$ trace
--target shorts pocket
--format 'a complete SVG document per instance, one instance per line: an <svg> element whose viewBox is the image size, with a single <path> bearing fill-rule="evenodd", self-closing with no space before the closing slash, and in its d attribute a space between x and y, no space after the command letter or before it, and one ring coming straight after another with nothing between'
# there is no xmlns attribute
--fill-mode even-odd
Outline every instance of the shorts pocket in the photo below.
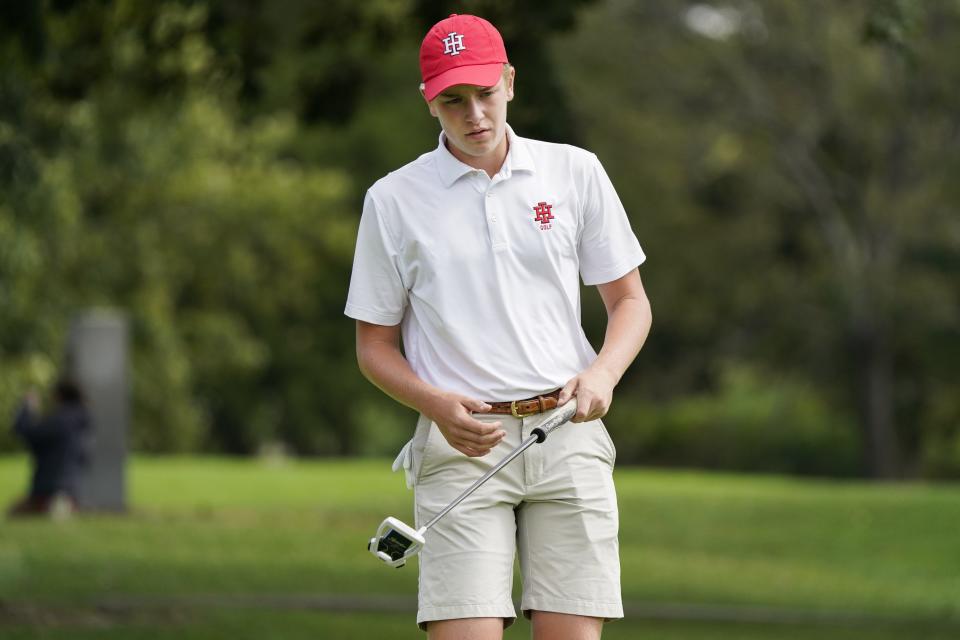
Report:
<svg viewBox="0 0 960 640"><path fill-rule="evenodd" d="M414 478L412 470L412 447L414 440L410 439L402 448L395 459L392 465L392 470L395 472L401 469L404 471L406 485L408 489L414 487Z"/></svg>
<svg viewBox="0 0 960 640"><path fill-rule="evenodd" d="M612 439L602 420L597 419L597 424L603 440L608 450L608 461L612 468L615 464L616 458L616 448Z"/></svg>
<svg viewBox="0 0 960 640"><path fill-rule="evenodd" d="M412 465L411 473L415 485L419 483L424 474L424 470L433 458L430 449L437 436L442 438L437 426L429 419L422 415L418 421L415 435L411 443Z"/></svg>
<svg viewBox="0 0 960 640"><path fill-rule="evenodd" d="M402 448L392 464L392 470L396 472L403 468L407 488L413 488L419 481L431 438L431 433L437 428L430 420L421 415L416 426L414 436Z"/></svg>

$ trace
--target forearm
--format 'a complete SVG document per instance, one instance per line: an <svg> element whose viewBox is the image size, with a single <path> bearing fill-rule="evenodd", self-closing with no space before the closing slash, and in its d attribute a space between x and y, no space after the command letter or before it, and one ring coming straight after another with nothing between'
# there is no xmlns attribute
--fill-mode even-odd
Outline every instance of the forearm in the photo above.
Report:
<svg viewBox="0 0 960 640"><path fill-rule="evenodd" d="M435 423L449 444L466 455L474 457L485 455L505 437L499 422L483 423L472 417L472 412L488 412L491 407L483 401L440 389L422 380L414 371L400 350L400 334L398 326L383 326L357 321L357 356L360 369L367 379L395 400L422 413Z"/></svg>
<svg viewBox="0 0 960 640"><path fill-rule="evenodd" d="M372 383L395 400L417 411L430 416L435 402L444 393L440 389L424 381L415 373L397 345L387 342L375 341L358 347L357 354L359 367L364 376Z"/></svg>
<svg viewBox="0 0 960 640"><path fill-rule="evenodd" d="M604 372L612 378L614 384L618 383L627 369L637 356L648 336L652 322L652 314L649 302L645 294L637 297L626 297L619 300L609 314L607 326L603 345L596 359L590 368Z"/></svg>

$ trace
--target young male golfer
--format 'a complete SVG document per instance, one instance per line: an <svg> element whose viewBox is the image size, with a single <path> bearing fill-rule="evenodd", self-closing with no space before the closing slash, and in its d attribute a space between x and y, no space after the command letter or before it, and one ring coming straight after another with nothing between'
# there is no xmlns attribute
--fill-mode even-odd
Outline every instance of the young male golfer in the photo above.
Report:
<svg viewBox="0 0 960 640"><path fill-rule="evenodd" d="M390 396L422 413L413 438L398 458L414 488L417 527L423 524L515 447L557 407L575 396L579 406L574 420L502 470L426 534L428 540L420 556L419 623L433 639L498 639L516 615L511 596L514 557L518 552L523 576L522 611L531 618L535 639L551 640L599 638L604 620L622 617L619 577L617 504L612 477L615 449L600 419L610 407L613 389L642 346L651 325L651 311L637 269L645 258L615 191L596 157L580 148L519 138L507 124L507 103L513 99L515 74L497 29L483 18L456 14L432 26L420 48L421 93L442 130L437 148L376 182L366 194L346 310L357 322L357 356L363 374ZM598 287L608 314L607 332L598 356L581 329L579 280Z"/></svg>

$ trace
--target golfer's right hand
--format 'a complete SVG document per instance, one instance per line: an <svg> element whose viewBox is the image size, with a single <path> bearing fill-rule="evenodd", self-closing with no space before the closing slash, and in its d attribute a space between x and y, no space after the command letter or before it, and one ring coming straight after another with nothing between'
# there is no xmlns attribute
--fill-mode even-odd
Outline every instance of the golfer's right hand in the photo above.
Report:
<svg viewBox="0 0 960 640"><path fill-rule="evenodd" d="M501 422L482 422L472 417L471 412L484 413L492 408L483 401L452 393L446 393L441 395L429 409L428 417L435 422L450 446L470 457L480 457L485 455L505 437Z"/></svg>

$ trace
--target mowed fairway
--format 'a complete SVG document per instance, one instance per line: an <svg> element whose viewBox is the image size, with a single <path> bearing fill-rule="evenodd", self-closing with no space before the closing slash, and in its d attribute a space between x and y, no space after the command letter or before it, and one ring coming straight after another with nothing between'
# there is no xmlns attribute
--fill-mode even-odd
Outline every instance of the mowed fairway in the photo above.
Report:
<svg viewBox="0 0 960 640"><path fill-rule="evenodd" d="M399 475L390 474L388 461L324 461L277 464L204 458L134 458L129 469L130 515L89 516L65 522L6 520L0 524L0 638L371 638L424 638L413 623L417 570L415 564L396 571L383 566L365 552L365 543L386 514L412 522L411 496ZM960 635L960 486L890 485L630 469L618 469L624 597L629 618L607 627L604 638L949 639ZM0 458L0 501L8 504L24 486L28 462L21 457ZM520 619L505 637L528 638L530 625Z"/></svg>

